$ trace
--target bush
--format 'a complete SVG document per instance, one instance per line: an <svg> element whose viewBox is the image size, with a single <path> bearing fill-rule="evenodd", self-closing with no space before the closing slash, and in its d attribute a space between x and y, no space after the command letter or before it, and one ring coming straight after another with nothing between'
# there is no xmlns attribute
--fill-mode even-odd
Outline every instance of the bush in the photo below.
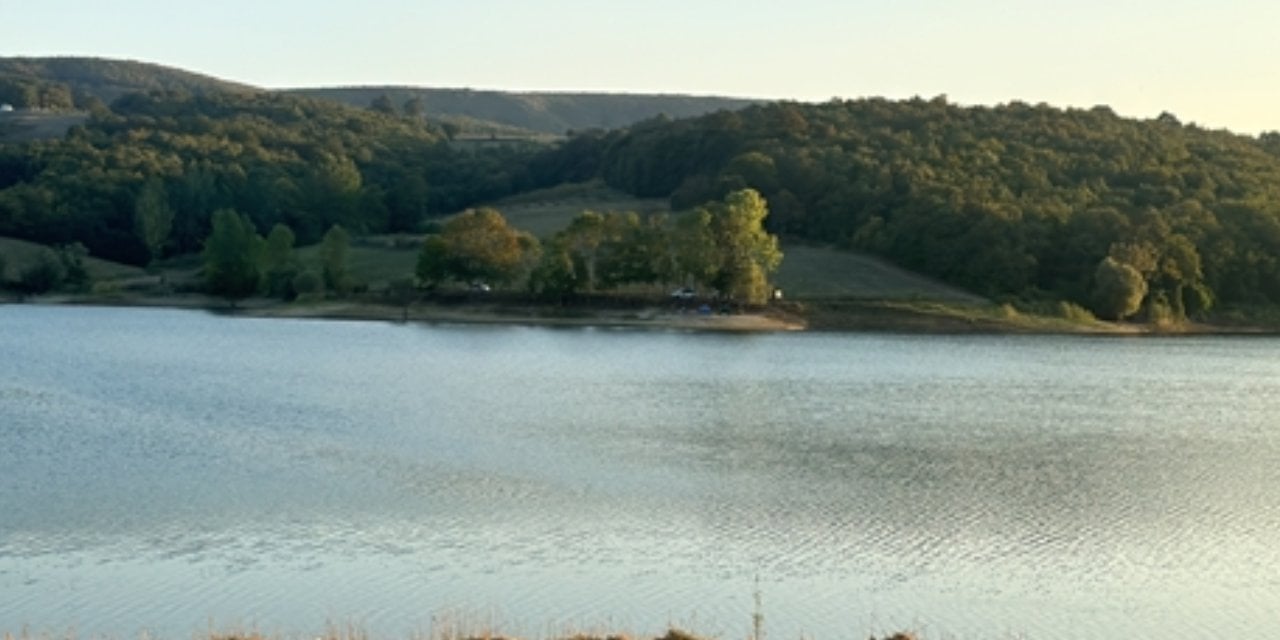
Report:
<svg viewBox="0 0 1280 640"><path fill-rule="evenodd" d="M1079 323L1092 323L1096 321L1096 318L1092 312L1077 304L1065 301L1058 302L1058 315L1063 318L1069 321Z"/></svg>
<svg viewBox="0 0 1280 640"><path fill-rule="evenodd" d="M323 278L316 271L308 269L297 274L292 281L292 287L298 298L315 298L322 294L324 290Z"/></svg>
<svg viewBox="0 0 1280 640"><path fill-rule="evenodd" d="M34 263L19 272L17 284L17 289L25 295L36 295L46 293L55 289L62 284L66 276L66 272L62 260L52 250L45 248L39 252Z"/></svg>

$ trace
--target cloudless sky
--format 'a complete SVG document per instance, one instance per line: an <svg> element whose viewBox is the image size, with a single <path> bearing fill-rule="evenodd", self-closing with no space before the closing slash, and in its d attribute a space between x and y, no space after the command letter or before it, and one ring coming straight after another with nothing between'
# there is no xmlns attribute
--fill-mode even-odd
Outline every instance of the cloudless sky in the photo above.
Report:
<svg viewBox="0 0 1280 640"><path fill-rule="evenodd" d="M690 93L822 101L830 98L946 96L961 104L994 104L1017 100L1083 108L1105 103L1124 115L1148 119L1168 110L1184 121L1251 134L1280 128L1280 0L347 0L341 3L321 0L0 0L0 56L86 55L144 60L264 87L394 84L548 91L558 90Z"/></svg>

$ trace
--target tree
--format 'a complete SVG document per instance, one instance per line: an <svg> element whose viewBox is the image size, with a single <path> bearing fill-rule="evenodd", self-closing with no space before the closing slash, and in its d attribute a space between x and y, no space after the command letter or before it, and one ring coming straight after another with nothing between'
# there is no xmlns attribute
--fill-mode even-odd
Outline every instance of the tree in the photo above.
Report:
<svg viewBox="0 0 1280 640"><path fill-rule="evenodd" d="M759 193L751 189L732 192L721 202L711 204L707 207L710 213L710 232L715 241L717 254L716 270L710 283L722 293L734 299L751 304L762 304L768 300L771 290L768 275L777 269L782 259L777 237L764 231L764 221L768 214L767 205Z"/></svg>
<svg viewBox="0 0 1280 640"><path fill-rule="evenodd" d="M493 209L484 208L476 210L469 210L452 218L444 224L439 235L428 237L419 256L417 274L424 283L436 284L449 279L462 282L487 282L502 284L514 282L526 273L539 248L537 240L528 234L511 228L501 214Z"/></svg>
<svg viewBox="0 0 1280 640"><path fill-rule="evenodd" d="M145 183L135 200L134 211L135 230L139 238L147 248L152 263L160 257L173 229L174 213L169 204L167 192L160 181L153 178Z"/></svg>
<svg viewBox="0 0 1280 640"><path fill-rule="evenodd" d="M295 235L289 227L278 222L269 233L265 243L262 265L265 289L269 295L286 299L292 298L296 293L293 287L293 282L299 271L299 265L294 253Z"/></svg>
<svg viewBox="0 0 1280 640"><path fill-rule="evenodd" d="M1148 289L1147 283L1142 274L1138 269L1109 255L1100 262L1095 272L1094 301L1093 310L1098 317L1118 321L1133 315L1140 309Z"/></svg>
<svg viewBox="0 0 1280 640"><path fill-rule="evenodd" d="M340 226L334 224L324 236L321 243L320 252L321 265L325 284L330 290L346 293L351 287L350 277L348 273L348 259L350 240L350 235Z"/></svg>
<svg viewBox="0 0 1280 640"><path fill-rule="evenodd" d="M63 283L66 273L63 263L58 254L48 248L42 248L37 255L33 263L20 270L16 286L17 290L24 295L36 295L49 292L55 289Z"/></svg>
<svg viewBox="0 0 1280 640"><path fill-rule="evenodd" d="M430 289L434 289L449 278L449 246L445 239L436 233L427 237L419 253L416 265L415 274L422 285Z"/></svg>
<svg viewBox="0 0 1280 640"><path fill-rule="evenodd" d="M370 105L371 110L389 115L398 115L398 110L387 94L384 93L373 99Z"/></svg>
<svg viewBox="0 0 1280 640"><path fill-rule="evenodd" d="M230 209L219 209L212 214L210 236L206 239L203 250L205 279L207 292L226 298L234 308L236 301L250 296L258 289L260 276L260 256L264 240L255 231L249 218Z"/></svg>
<svg viewBox="0 0 1280 640"><path fill-rule="evenodd" d="M404 102L402 109L404 115L413 118L422 118L425 114L425 108L424 103L421 97L415 95Z"/></svg>
<svg viewBox="0 0 1280 640"><path fill-rule="evenodd" d="M63 274L62 283L65 287L75 290L86 290L89 284L90 277L83 260L90 254L87 249L81 242L74 242L69 244L58 247L56 254L61 266Z"/></svg>

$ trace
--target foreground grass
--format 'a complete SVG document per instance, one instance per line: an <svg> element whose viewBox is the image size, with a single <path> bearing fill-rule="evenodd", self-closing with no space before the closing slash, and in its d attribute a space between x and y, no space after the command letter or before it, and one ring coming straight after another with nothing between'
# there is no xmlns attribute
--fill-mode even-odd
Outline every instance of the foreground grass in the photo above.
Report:
<svg viewBox="0 0 1280 640"><path fill-rule="evenodd" d="M193 640L290 640L295 637L310 640L384 640L379 638L373 638L361 627L354 625L337 626L329 624L321 634L304 634L295 636L263 633L256 630L243 630L211 631L193 636ZM509 636L491 629L473 630L464 630L450 624L445 624L428 632L411 634L405 640L520 640L515 636ZM639 637L624 633L571 633L538 640L713 640L709 637L697 635L677 628L671 628L661 636ZM79 640L74 631L55 634L33 633L25 630L17 634L5 633L2 640ZM868 640L924 640L915 634L904 632L898 632L888 635L878 636L871 634ZM156 640L155 636L145 633L141 636L147 640Z"/></svg>

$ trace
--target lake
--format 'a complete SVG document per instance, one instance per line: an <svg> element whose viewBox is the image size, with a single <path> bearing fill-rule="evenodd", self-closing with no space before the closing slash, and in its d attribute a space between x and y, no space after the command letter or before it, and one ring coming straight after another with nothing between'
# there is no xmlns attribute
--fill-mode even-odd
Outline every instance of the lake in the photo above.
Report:
<svg viewBox="0 0 1280 640"><path fill-rule="evenodd" d="M0 630L185 639L214 627L304 636L349 623L387 640L456 626L541 637L573 631L661 632L669 623L723 639L747 638L758 593L768 638L860 638L906 628L936 638L1151 638L1260 637L1280 624L1280 338L1116 338L843 334L727 335L658 331L431 325L231 318L194 311L0 305Z"/></svg>

